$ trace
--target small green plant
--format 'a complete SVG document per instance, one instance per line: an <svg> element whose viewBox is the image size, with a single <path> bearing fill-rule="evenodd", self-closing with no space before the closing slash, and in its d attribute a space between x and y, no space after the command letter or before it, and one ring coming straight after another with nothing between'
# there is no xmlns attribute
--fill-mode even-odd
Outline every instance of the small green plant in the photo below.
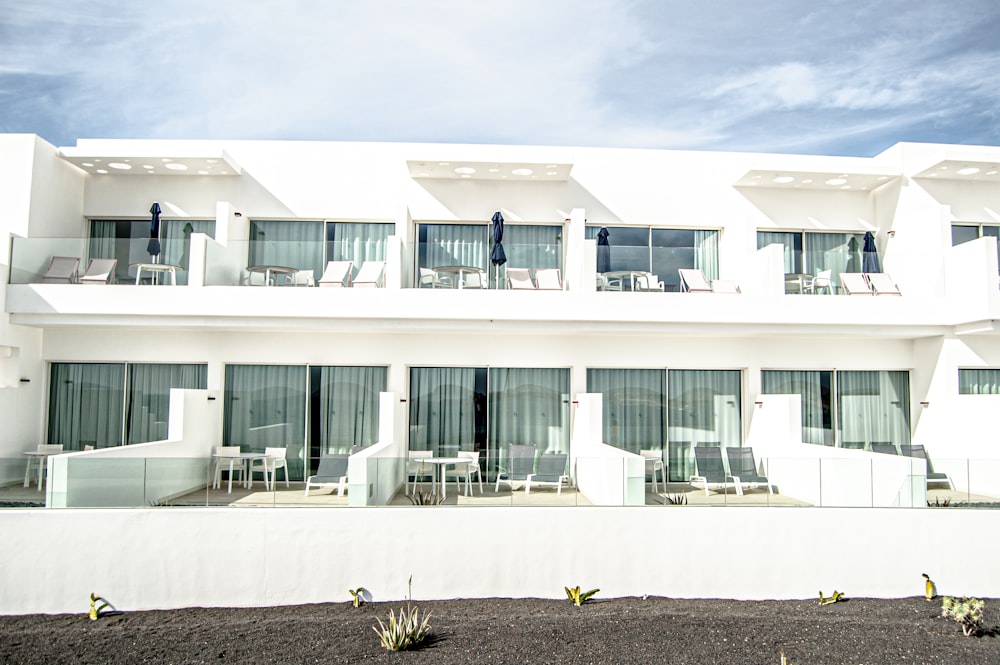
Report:
<svg viewBox="0 0 1000 665"><path fill-rule="evenodd" d="M359 607L366 602L365 597L367 590L363 587L359 587L356 589L350 589L348 590L352 597L352 603L355 608Z"/></svg>
<svg viewBox="0 0 1000 665"><path fill-rule="evenodd" d="M416 506L421 506L440 505L444 503L444 499L438 492L430 492L420 490L422 491L414 491L409 497L410 502Z"/></svg>
<svg viewBox="0 0 1000 665"><path fill-rule="evenodd" d="M392 651L400 651L417 647L426 639L429 633L431 614L426 614L421 620L418 607L411 605L412 574L408 583L407 605L405 609L401 608L398 617L390 610L387 625L377 618L378 626L373 628L385 648Z"/></svg>
<svg viewBox="0 0 1000 665"><path fill-rule="evenodd" d="M599 589L595 589L585 592L581 592L581 587L577 586L573 588L565 587L565 591L569 600L576 606L579 607L599 592Z"/></svg>
<svg viewBox="0 0 1000 665"><path fill-rule="evenodd" d="M90 606L88 615L90 620L95 621L99 618L104 610L114 611L115 609L110 602L94 593L90 593Z"/></svg>
<svg viewBox="0 0 1000 665"><path fill-rule="evenodd" d="M983 629L983 612L985 605L985 601L975 598L963 597L959 599L946 595L942 600L942 616L949 617L953 619L961 625L964 636L979 635Z"/></svg>
<svg viewBox="0 0 1000 665"><path fill-rule="evenodd" d="M935 497L934 502L928 501L927 502L928 507L961 507L965 504L960 501L953 501L951 497L945 497L943 500L939 497Z"/></svg>
<svg viewBox="0 0 1000 665"><path fill-rule="evenodd" d="M687 494L670 494L665 496L666 503L670 505L687 505Z"/></svg>
<svg viewBox="0 0 1000 665"><path fill-rule="evenodd" d="M832 604L844 600L844 593L834 590L833 595L825 599L822 591L819 592L819 604L822 605Z"/></svg>

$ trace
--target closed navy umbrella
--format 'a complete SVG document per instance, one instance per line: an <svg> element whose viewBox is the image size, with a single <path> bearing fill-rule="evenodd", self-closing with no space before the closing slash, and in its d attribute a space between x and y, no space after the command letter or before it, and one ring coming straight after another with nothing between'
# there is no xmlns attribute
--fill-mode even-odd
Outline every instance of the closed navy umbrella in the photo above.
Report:
<svg viewBox="0 0 1000 665"><path fill-rule="evenodd" d="M866 232L864 238L864 242L862 254L862 272L867 273L877 273L881 272L874 236L871 232Z"/></svg>
<svg viewBox="0 0 1000 665"><path fill-rule="evenodd" d="M493 246L490 256L491 263L496 267L496 281L499 282L499 266L504 264L507 260L504 249L502 245L504 219L498 210L492 217Z"/></svg>
<svg viewBox="0 0 1000 665"><path fill-rule="evenodd" d="M608 239L610 235L606 227L601 227L597 235L597 272L602 273L610 271L611 267L610 246Z"/></svg>
<svg viewBox="0 0 1000 665"><path fill-rule="evenodd" d="M159 238L159 230L161 209L158 202L154 202L149 210L152 215L151 221L150 238L147 247L147 252L153 259L153 263L157 262L161 249Z"/></svg>

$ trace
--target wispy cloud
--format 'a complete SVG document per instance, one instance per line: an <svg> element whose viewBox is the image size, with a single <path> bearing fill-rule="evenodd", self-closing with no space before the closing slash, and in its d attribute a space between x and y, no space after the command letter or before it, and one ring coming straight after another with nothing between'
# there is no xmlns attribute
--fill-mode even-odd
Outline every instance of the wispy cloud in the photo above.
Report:
<svg viewBox="0 0 1000 665"><path fill-rule="evenodd" d="M261 0L173 0L157 3L49 1L40 5L0 0L0 131L34 131L61 145L81 137L189 137L444 141L872 153L900 140L1000 142L1000 128L990 110L998 107L1000 7L992 0L964 0L958 4L830 1L818 7L798 0L689 2L678 0L481 0L271 1Z"/></svg>

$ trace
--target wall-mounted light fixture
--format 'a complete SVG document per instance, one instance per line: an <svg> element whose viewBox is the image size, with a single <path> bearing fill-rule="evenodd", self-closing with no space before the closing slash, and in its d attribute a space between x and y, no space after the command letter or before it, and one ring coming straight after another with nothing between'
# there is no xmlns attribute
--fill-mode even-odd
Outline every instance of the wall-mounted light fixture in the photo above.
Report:
<svg viewBox="0 0 1000 665"><path fill-rule="evenodd" d="M238 217L242 217L242 213L238 211L235 211L234 214L234 216Z"/></svg>
<svg viewBox="0 0 1000 665"><path fill-rule="evenodd" d="M756 407L761 408L762 408L763 404L763 401L755 401L754 403Z"/></svg>
<svg viewBox="0 0 1000 665"><path fill-rule="evenodd" d="M216 396L212 395L209 395L207 398L208 401L214 401L216 400Z"/></svg>
<svg viewBox="0 0 1000 665"><path fill-rule="evenodd" d="M889 237L894 237L896 233L896 231L894 230L889 230L887 233Z"/></svg>
<svg viewBox="0 0 1000 665"><path fill-rule="evenodd" d="M920 405L925 408L929 406L929 401L922 401L921 400Z"/></svg>
<svg viewBox="0 0 1000 665"><path fill-rule="evenodd" d="M30 378L27 378L23 377L18 380L22 383L30 383Z"/></svg>

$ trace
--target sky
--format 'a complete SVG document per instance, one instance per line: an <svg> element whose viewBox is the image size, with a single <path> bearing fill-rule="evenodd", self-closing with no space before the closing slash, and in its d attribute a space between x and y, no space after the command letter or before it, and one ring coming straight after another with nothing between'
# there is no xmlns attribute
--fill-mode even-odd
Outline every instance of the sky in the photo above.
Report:
<svg viewBox="0 0 1000 665"><path fill-rule="evenodd" d="M57 146L73 146L78 138L258 139L469 143L640 148L872 156L901 141L1000 145L1000 2L994 0L309 0L0 0L0 132L35 133Z"/></svg>

